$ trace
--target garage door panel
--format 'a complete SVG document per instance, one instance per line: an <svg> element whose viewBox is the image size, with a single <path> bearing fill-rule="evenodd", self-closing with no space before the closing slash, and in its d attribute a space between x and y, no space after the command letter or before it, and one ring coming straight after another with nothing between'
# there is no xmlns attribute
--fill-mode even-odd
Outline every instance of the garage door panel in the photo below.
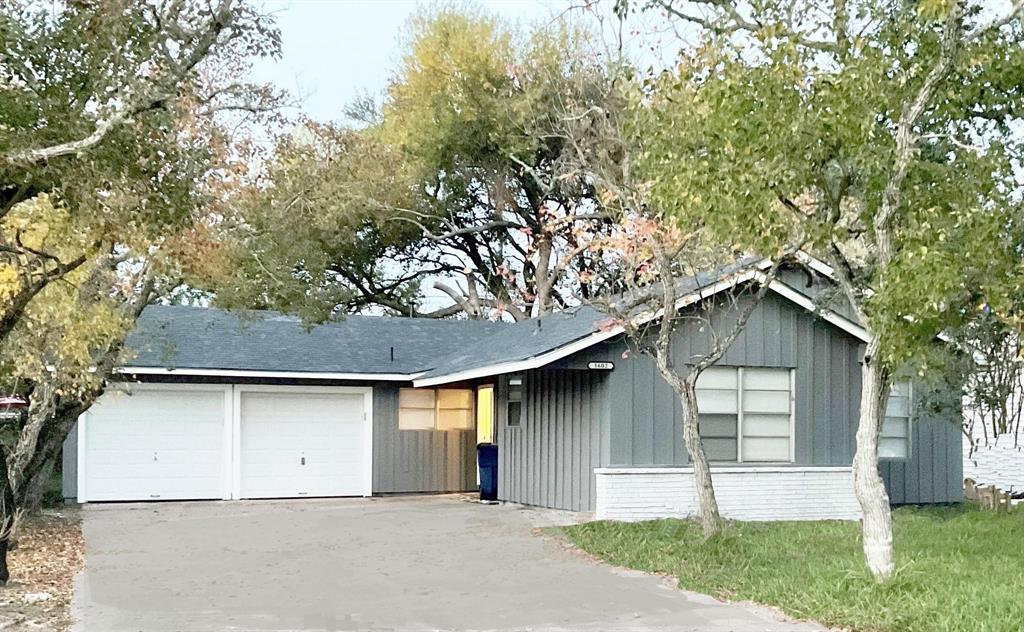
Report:
<svg viewBox="0 0 1024 632"><path fill-rule="evenodd" d="M85 498L91 500L207 499L223 497L225 406L224 390L172 389L156 389L138 388L131 393L113 392L102 398L90 413L86 428Z"/></svg>
<svg viewBox="0 0 1024 632"><path fill-rule="evenodd" d="M240 444L241 496L251 498L268 497L362 495L366 490L366 421L364 417L364 399L361 394L335 393L247 392L240 395Z"/></svg>

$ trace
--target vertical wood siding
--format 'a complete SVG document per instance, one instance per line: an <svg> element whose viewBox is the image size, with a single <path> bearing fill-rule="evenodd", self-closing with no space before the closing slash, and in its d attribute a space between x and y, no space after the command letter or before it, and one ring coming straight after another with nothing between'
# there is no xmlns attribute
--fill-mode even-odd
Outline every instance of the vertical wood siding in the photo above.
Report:
<svg viewBox="0 0 1024 632"><path fill-rule="evenodd" d="M852 462L861 388L860 357L862 344L857 339L819 319L784 298L770 293L753 313L745 330L721 359L719 365L794 368L795 375L795 463L799 465L847 465ZM677 398L658 373L651 358L631 351L624 340L610 341L604 355L615 359L616 367L609 377L610 435L610 466L682 466L688 462L681 435L681 413ZM910 459L903 461L883 461L880 468L894 504L913 503L955 502L962 498L962 466L960 462L960 439L957 420L921 417L914 422ZM708 348L711 328L702 330L696 320L681 323L674 342L675 362L680 366ZM723 332L730 315L724 312L713 317L713 328Z"/></svg>
<svg viewBox="0 0 1024 632"><path fill-rule="evenodd" d="M531 371L523 376L523 412L520 427L509 426L506 419L507 379L500 380L497 391L497 410L499 453L499 499L552 508L580 511L594 510L595 505L593 468L606 466L608 413L606 395L607 374L597 371L556 369Z"/></svg>
<svg viewBox="0 0 1024 632"><path fill-rule="evenodd" d="M373 493L443 492L465 491L476 489L476 430L437 431L433 430L398 430L398 385L376 385L374 389L373 409L374 423L373 450Z"/></svg>

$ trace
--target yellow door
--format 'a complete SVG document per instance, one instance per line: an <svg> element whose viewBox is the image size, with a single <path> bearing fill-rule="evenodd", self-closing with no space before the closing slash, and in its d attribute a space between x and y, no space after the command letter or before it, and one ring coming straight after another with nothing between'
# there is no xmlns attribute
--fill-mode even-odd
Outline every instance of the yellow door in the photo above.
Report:
<svg viewBox="0 0 1024 632"><path fill-rule="evenodd" d="M494 443L493 428L493 400L494 390L493 386L484 386L477 389L477 443Z"/></svg>

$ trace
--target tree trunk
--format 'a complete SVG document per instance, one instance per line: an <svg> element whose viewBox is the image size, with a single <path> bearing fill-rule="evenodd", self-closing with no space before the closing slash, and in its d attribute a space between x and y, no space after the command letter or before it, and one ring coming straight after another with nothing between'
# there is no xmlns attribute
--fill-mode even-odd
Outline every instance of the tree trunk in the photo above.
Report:
<svg viewBox="0 0 1024 632"><path fill-rule="evenodd" d="M543 234L536 239L537 263L535 278L536 284L536 295L535 300L536 308L534 312L534 316L542 316L547 314L551 308L553 284L555 280L550 277L550 263L553 250L553 244L549 235Z"/></svg>
<svg viewBox="0 0 1024 632"><path fill-rule="evenodd" d="M10 548L9 544L16 532L19 514L15 501L14 491L11 486L8 474L6 449L0 444L0 585L5 585L10 576L7 564L7 554Z"/></svg>
<svg viewBox="0 0 1024 632"><path fill-rule="evenodd" d="M21 492L22 500L22 507L25 515L34 515L39 513L41 507L47 484L51 477L55 464L55 459L51 458L43 462L42 466L28 477L23 484L23 488Z"/></svg>
<svg viewBox="0 0 1024 632"><path fill-rule="evenodd" d="M880 364L876 356L880 346L878 339L874 339L868 344L862 368L862 387L859 422L856 437L856 451L853 462L853 471L855 492L862 511L862 529L863 549L868 566L876 581L883 582L891 577L894 569L892 520L888 494L878 469L879 439L889 387L887 371Z"/></svg>
<svg viewBox="0 0 1024 632"><path fill-rule="evenodd" d="M707 539L721 532L724 524L720 514L710 472L709 464L701 442L699 431L699 424L695 380L684 379L680 381L681 388L678 393L681 403L684 441L694 474L694 485L698 500L700 518L704 535Z"/></svg>
<svg viewBox="0 0 1024 632"><path fill-rule="evenodd" d="M10 575L7 562L8 545L8 541L6 537L0 538L0 586L6 585L6 584L9 579Z"/></svg>

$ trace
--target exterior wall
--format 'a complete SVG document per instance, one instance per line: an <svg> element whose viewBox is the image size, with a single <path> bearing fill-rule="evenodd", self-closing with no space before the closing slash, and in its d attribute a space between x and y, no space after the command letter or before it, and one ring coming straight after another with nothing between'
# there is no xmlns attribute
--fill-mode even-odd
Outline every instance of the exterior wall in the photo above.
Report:
<svg viewBox="0 0 1024 632"><path fill-rule="evenodd" d="M374 387L373 493L444 492L464 491L476 489L476 429L447 431L425 430L398 430L399 384L379 384Z"/></svg>
<svg viewBox="0 0 1024 632"><path fill-rule="evenodd" d="M753 467L731 466L715 468L712 473L716 495L723 516L730 519L754 521L777 520L856 520L859 516L859 507L853 491L851 467ZM596 518L629 521L696 515L698 507L691 468L610 468L597 470L597 495Z"/></svg>
<svg viewBox="0 0 1024 632"><path fill-rule="evenodd" d="M77 465L78 447L77 434L78 428L76 423L71 429L68 436L63 443L62 452L62 494L65 501L73 501L77 500L78 490Z"/></svg>
<svg viewBox="0 0 1024 632"><path fill-rule="evenodd" d="M795 370L795 465L848 466L852 461L859 407L861 342L778 295L770 292L751 316L746 327L718 364L736 366L790 368ZM686 466L688 461L681 434L681 409L673 391L661 378L651 358L632 351L623 339L608 343L604 354L617 365L609 377L611 433L610 467ZM960 432L958 422L918 416L912 424L911 455L907 460L882 461L880 469L894 504L956 502L963 498L960 456ZM675 361L679 366L708 348L711 330L696 321L683 321L674 341ZM730 314L723 311L714 316L712 327L725 332Z"/></svg>
<svg viewBox="0 0 1024 632"><path fill-rule="evenodd" d="M475 430L457 431L398 431L398 391L400 384L378 384L374 385L373 410L373 493L434 492L466 491L477 488L475 460L476 439ZM64 498L70 500L77 498L77 435L74 428L63 445L62 480ZM337 382L318 380L286 380L276 379L242 380L235 378L225 380L209 379L178 380L152 380L166 382L199 382L204 383L291 384L337 386L343 385L366 386L372 383Z"/></svg>
<svg viewBox="0 0 1024 632"><path fill-rule="evenodd" d="M532 371L523 374L522 418L519 427L507 425L508 378L499 381L497 399L497 434L499 446L499 500L576 511L591 511L596 505L594 468L607 464L607 444L608 412L606 394L607 374L599 371L557 369Z"/></svg>
<svg viewBox="0 0 1024 632"><path fill-rule="evenodd" d="M962 433L959 424L947 419L916 414L911 424L910 458L906 459L890 459L880 461L880 469L892 504L925 504L959 502L963 500L963 475L961 449Z"/></svg>
<svg viewBox="0 0 1024 632"><path fill-rule="evenodd" d="M997 437L987 445L978 445L971 455L969 439L963 438L963 474L965 478L971 478L983 486L993 485L1006 491L1024 491L1024 442L1016 446L1013 434L1005 434Z"/></svg>

